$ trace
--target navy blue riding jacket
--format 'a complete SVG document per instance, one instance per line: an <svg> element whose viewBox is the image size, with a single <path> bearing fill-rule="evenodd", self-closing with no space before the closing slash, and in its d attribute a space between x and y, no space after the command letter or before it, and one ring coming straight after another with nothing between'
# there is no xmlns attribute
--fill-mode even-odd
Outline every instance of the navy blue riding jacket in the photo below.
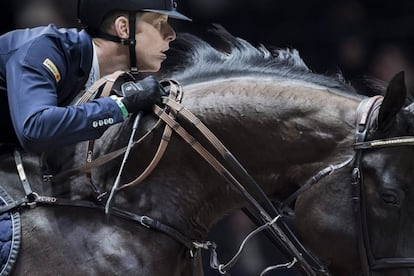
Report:
<svg viewBox="0 0 414 276"><path fill-rule="evenodd" d="M110 125L124 121L122 113L115 101L109 98L102 98L80 105L68 105L72 100L83 89L91 71L93 56L93 49L91 37L84 31L79 31L75 29L59 29L52 25L45 27L17 30L0 36L0 143L16 143L28 151L35 152L42 152L62 146L100 137Z"/></svg>

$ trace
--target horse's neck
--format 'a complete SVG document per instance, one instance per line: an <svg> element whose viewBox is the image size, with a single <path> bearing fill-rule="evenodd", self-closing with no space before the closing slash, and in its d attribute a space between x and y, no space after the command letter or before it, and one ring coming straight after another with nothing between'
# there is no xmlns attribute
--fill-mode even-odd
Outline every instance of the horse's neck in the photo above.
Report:
<svg viewBox="0 0 414 276"><path fill-rule="evenodd" d="M258 83L250 80L228 80L187 86L185 90L183 105L199 117L219 138L269 194L281 194L291 182L294 189L305 182L309 176L331 160L342 156L344 152L352 152L351 146L357 100L339 95L314 86L302 86L292 83L283 83L275 84L269 80L264 80ZM173 139L170 143L169 148L161 163L150 177L138 186L117 194L115 202L141 214L150 215L183 229L198 229L196 236L205 235L212 223L228 212L243 205L243 201L239 194L230 189L227 182L216 174L189 146L179 139ZM136 152L130 155L126 171L132 174L139 171L134 166L144 164L144 159L152 155L145 144L139 146ZM112 186L118 164L100 169L95 174L96 183L104 185L105 191Z"/></svg>
<svg viewBox="0 0 414 276"><path fill-rule="evenodd" d="M240 158L254 161L263 159L293 163L302 163L323 157L322 153L330 153L339 147L348 147L352 142L356 110L359 100L351 97L347 97L338 93L330 92L325 88L303 83L285 82L277 82L269 80L254 81L250 79L244 79L234 80L226 80L187 86L186 95L182 103L195 113L200 115L203 121L214 130L214 131L225 144L231 146ZM273 156L279 153L279 159Z"/></svg>
<svg viewBox="0 0 414 276"><path fill-rule="evenodd" d="M317 171L337 161L343 161L353 154L352 146L356 110L359 100L315 86L300 85L293 83L275 83L268 80L257 82L248 79L235 81L230 79L185 87L185 96L182 104L199 117L205 123L240 161L267 193L285 196L286 186L292 184L289 188L296 189ZM175 194L186 191L185 197L189 204L180 204L178 196L171 207L176 206L178 212L186 215L200 226L207 228L216 219L232 209L240 207L241 199L238 194L228 187L228 183L216 175L200 158L196 159L187 147L176 143L164 162L172 168L163 167L168 182L174 183L169 188L175 190ZM180 177L180 173L185 173L186 177Z"/></svg>

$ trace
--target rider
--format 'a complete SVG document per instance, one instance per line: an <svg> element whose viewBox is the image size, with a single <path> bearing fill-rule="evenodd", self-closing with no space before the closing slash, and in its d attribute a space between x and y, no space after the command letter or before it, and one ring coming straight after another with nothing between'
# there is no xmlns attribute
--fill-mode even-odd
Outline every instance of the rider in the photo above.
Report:
<svg viewBox="0 0 414 276"><path fill-rule="evenodd" d="M133 73L158 71L166 56L165 52L169 49L169 43L175 39L175 33L167 21L169 17L184 20L191 20L176 10L176 3L172 0L78 0L78 17L86 30L68 29L59 29L52 25L30 29L12 31L0 37L0 143L20 145L25 150L31 152L40 152L83 141L99 138L109 126L124 121L131 113L150 110L153 104L160 102L162 90L154 77L148 77L140 81L130 82L122 86L127 92L125 97L109 97L101 98L77 105L70 105L75 96L102 77L118 70L129 71Z"/></svg>

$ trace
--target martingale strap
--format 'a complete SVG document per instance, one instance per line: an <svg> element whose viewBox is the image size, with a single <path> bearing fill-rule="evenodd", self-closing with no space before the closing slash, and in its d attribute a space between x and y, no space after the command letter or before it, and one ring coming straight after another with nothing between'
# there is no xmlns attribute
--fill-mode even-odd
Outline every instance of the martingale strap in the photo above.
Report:
<svg viewBox="0 0 414 276"><path fill-rule="evenodd" d="M122 75L126 76L131 79L135 79L130 73L122 71L116 71L109 75L105 76L101 78L90 86L84 93L75 103L75 105L79 105L100 97L108 97L116 82ZM101 192L96 185L94 185L90 171L85 172L89 185L97 196L100 201L105 195L106 197L106 192ZM95 140L90 140L87 145L86 156L86 163L88 164L92 162L93 158L93 153L95 142Z"/></svg>
<svg viewBox="0 0 414 276"><path fill-rule="evenodd" d="M301 247L297 248L297 246L278 224L276 218L280 217L279 213L273 205L268 197L240 163L210 130L193 114L181 105L177 100L170 96L169 98L164 98L164 104L170 110L168 111L157 106L152 107L154 112L160 119L159 122L162 121L166 123L166 128L161 143L153 160L148 168L134 181L120 186L117 190L135 185L142 181L152 170L158 163L165 149L173 130L189 144L227 181L241 193L247 200L256 214L257 220L264 224L267 231L274 240L276 240L283 253L289 257L293 257L295 261L292 262L292 266L297 263L300 267L302 271L309 275L316 275L314 268L308 262L306 258L317 260ZM228 169L207 150L178 123L175 118L178 114L182 115L185 119L193 124L207 140L219 153L230 170ZM89 171L98 164L100 165L112 160L114 156L118 157L128 149L124 148L114 153L111 153L111 158L103 156L91 161L89 164L62 173L56 176L55 180L82 172ZM178 82L169 81L170 89L174 87L179 86ZM230 171L234 172L242 179L243 183L239 182ZM316 260L319 272L324 271L324 267ZM207 247L213 252L213 246ZM230 268L227 265L219 269ZM132 146L136 145L138 142L132 142Z"/></svg>
<svg viewBox="0 0 414 276"><path fill-rule="evenodd" d="M158 164L163 156L166 150L173 132L172 128L166 124L164 129L160 143L154 156L146 168L137 178L130 182L124 184L117 189L120 190L129 187L134 186L140 183L147 177L148 177ZM165 87L169 87L169 94L168 99L174 100L180 103L183 97L183 92L182 88L180 84L174 80L165 80L160 83ZM173 110L171 110L170 115L172 118L176 118L176 112ZM162 119L159 119L159 123L161 123Z"/></svg>
<svg viewBox="0 0 414 276"><path fill-rule="evenodd" d="M108 97L115 83L121 75L127 75L131 77L129 78L133 78L134 77L130 74L124 71L117 71L107 76L105 76L100 79L93 84L87 89L85 91L83 95L77 100L75 104L78 105L84 103L85 103L98 97Z"/></svg>
<svg viewBox="0 0 414 276"><path fill-rule="evenodd" d="M97 210L102 212L106 209L103 204L91 201L83 200L76 200L40 195L33 191L24 169L21 153L17 150L15 152L15 161L19 171L19 177L25 191L26 195L24 198L16 201L10 202L6 205L0 206L0 214L25 208L31 209L40 206L61 206L85 208ZM192 251L197 248L196 244L204 244L201 242L194 242L174 228L146 215L140 215L114 207L111 207L109 214L123 219L138 223L141 226L161 232L171 237Z"/></svg>
<svg viewBox="0 0 414 276"><path fill-rule="evenodd" d="M90 173L93 169L101 166L119 157L125 153L128 147L127 146L100 156L92 160L92 153L89 146L87 157L87 162L79 166L59 173L53 176L48 176L49 179L55 182L63 181L71 177L84 173ZM171 129L166 125L162 137L162 139L154 156L145 170L134 180L119 187L118 190L128 187L136 185L141 182L150 174L160 161L166 149L172 133ZM162 80L160 83L164 88L169 90L169 98L175 99L176 101L181 102L183 95L183 91L181 86L176 80ZM132 143L131 147L134 147L143 142L153 131L161 126L162 120L160 119L137 140Z"/></svg>

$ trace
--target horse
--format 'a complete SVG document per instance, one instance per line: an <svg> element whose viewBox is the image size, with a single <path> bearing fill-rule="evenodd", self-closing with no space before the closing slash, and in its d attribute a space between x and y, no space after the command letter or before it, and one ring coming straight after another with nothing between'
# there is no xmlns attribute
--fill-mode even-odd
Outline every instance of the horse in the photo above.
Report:
<svg viewBox="0 0 414 276"><path fill-rule="evenodd" d="M402 260L414 254L412 203L414 195L411 185L413 181L413 149L408 142L401 143L394 137L409 137L413 131L413 105L406 95L403 74L399 74L389 83L383 100L376 104L362 139L355 139L359 107L369 97L361 95L340 77L312 73L295 50L281 49L271 51L262 46L256 47L241 39L220 33L216 35L224 43L216 47L191 34L180 34L171 51L172 63L179 61L176 66L168 65L161 76L179 80L183 88L182 105L198 117L239 161L268 197L293 211L297 238L326 270L322 275L414 275L409 265L373 267L371 257L367 270L361 248L360 224L355 209L363 214L367 243L374 259ZM150 175L138 185L119 190L114 196L109 213L98 204L60 204L32 204L30 208L13 209L9 212L19 212L21 228L20 244L11 271L13 275L171 275L203 275L202 263L186 245L188 241L205 241L211 228L226 216L249 205L245 196L233 187L194 151L192 147L177 135L172 135L165 153ZM79 174L44 182L45 169L55 175L85 163L87 144L81 143L42 155L22 153L22 163L18 154L3 153L0 162L2 185L7 194L15 200L27 198L18 173L26 172L23 182L28 182L36 197L44 196L45 201L82 202L96 202L96 194L111 191L122 166L121 156L95 168L87 175ZM122 184L138 176L150 161L162 136L162 128L153 128L158 116L146 113L141 120L135 138L147 134L146 138L132 148L121 175ZM122 148L128 144L134 119L130 118L123 123L111 127L94 144L94 159ZM177 119L198 141L203 139L193 125L183 120L178 112ZM355 192L356 176L363 173L361 199ZM337 168L308 185L310 179L325 168ZM369 147L366 143L373 140L383 142L382 147ZM308 275L302 264L292 262L293 266ZM355 201L362 201L364 209L355 208ZM207 150L215 150L209 144Z"/></svg>

